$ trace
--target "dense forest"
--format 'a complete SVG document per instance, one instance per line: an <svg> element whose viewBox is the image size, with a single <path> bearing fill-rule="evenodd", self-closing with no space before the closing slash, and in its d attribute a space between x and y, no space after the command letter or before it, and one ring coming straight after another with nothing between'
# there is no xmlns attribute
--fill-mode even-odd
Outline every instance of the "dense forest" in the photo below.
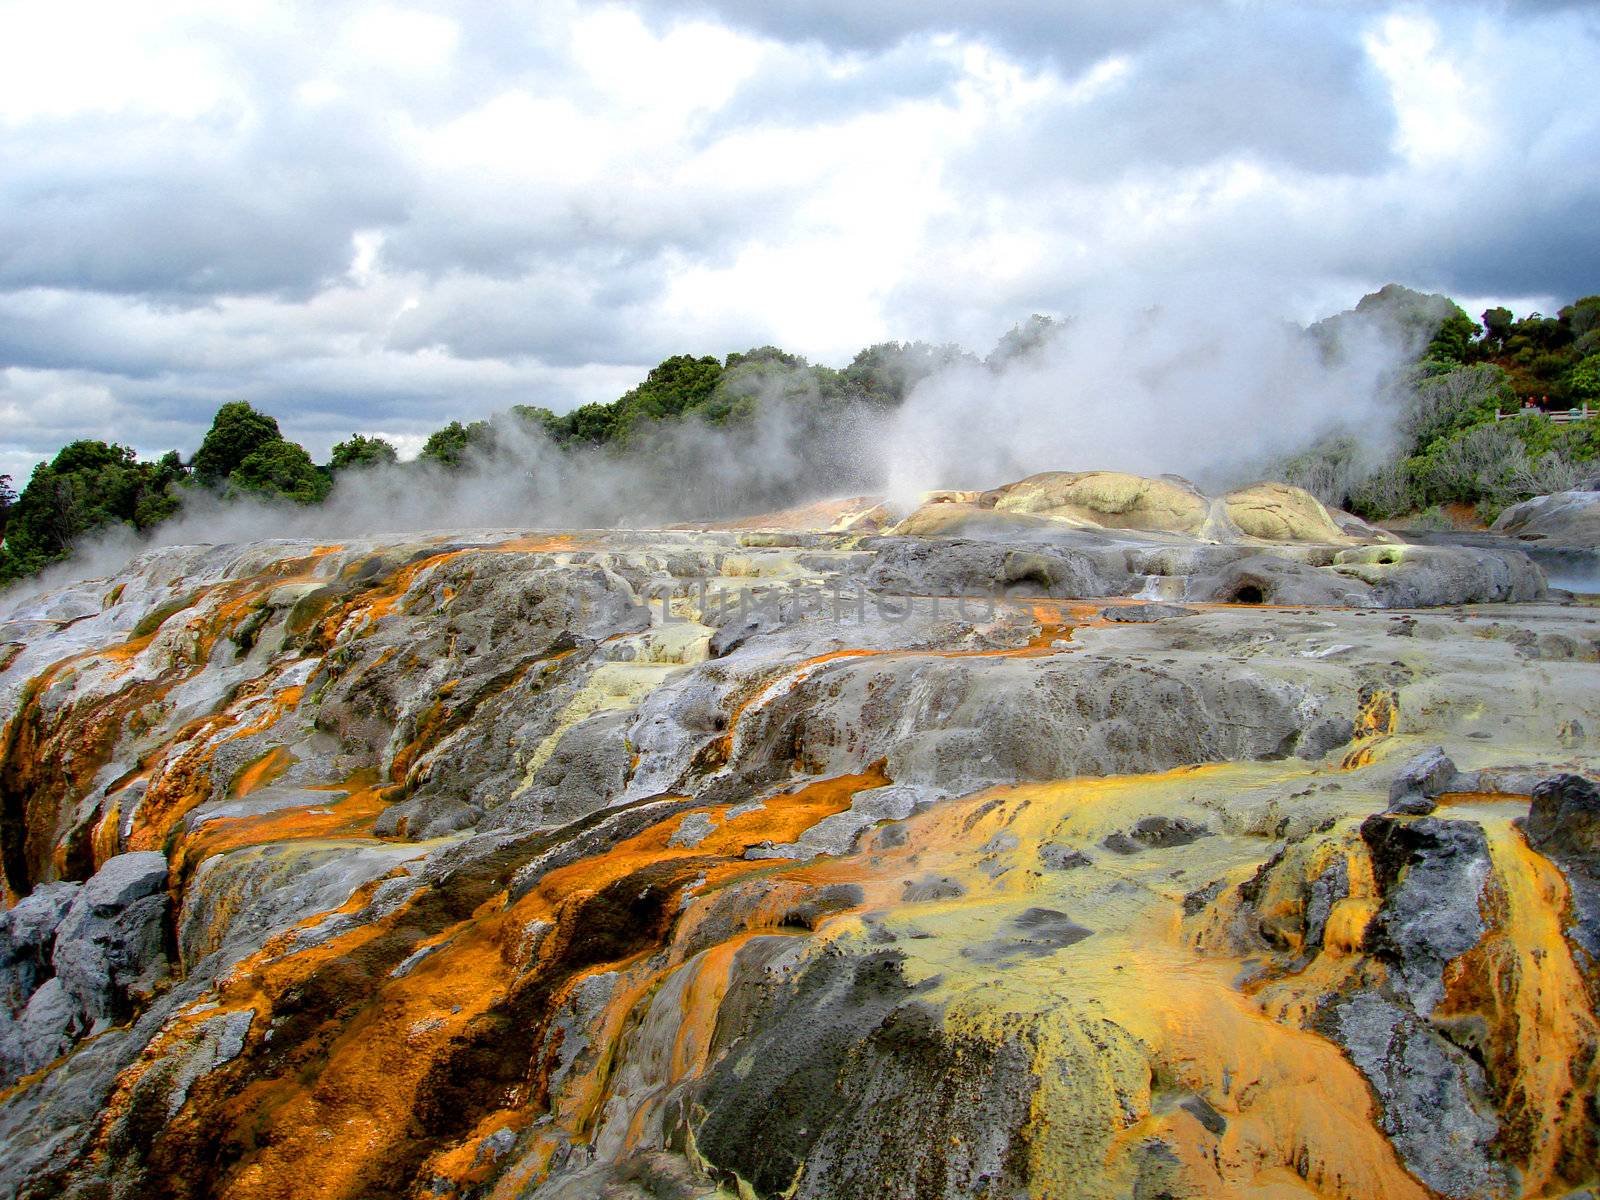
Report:
<svg viewBox="0 0 1600 1200"><path fill-rule="evenodd" d="M223 404L192 458L173 451L144 462L128 447L92 440L75 441L35 469L20 494L0 475L0 586L67 557L82 536L114 524L146 531L179 513L192 497L319 505L344 481L370 471L458 472L516 454L535 440L564 454L649 452L650 470L674 470L662 431L690 422L737 429L776 405L797 418L826 457L830 432L901 405L919 381L956 363L998 370L1039 350L1070 323L1036 315L1007 333L983 361L956 345L889 342L865 348L843 369L826 367L770 346L718 358L675 355L651 369L643 381L613 402L587 404L559 416L547 408L519 405L486 421L452 422L429 436L416 462L400 463L393 444L359 433L334 446L328 463L316 463L302 446L284 437L275 418L240 400ZM1442 521L1446 510L1471 505L1482 519L1527 496L1568 488L1600 469L1600 420L1555 424L1544 413L1600 404L1600 295L1584 297L1548 316L1491 308L1477 322L1450 299L1391 285L1306 331L1327 355L1338 355L1351 323L1382 326L1405 341L1407 364L1388 388L1402 439L1394 453L1378 462L1351 437L1330 438L1270 467L1271 473L1307 488L1329 503L1377 520Z"/></svg>

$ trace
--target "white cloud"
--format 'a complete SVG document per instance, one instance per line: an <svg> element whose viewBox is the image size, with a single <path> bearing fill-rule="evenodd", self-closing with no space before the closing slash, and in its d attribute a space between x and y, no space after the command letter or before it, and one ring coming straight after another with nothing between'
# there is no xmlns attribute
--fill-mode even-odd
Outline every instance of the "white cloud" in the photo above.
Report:
<svg viewBox="0 0 1600 1200"><path fill-rule="evenodd" d="M180 120L195 119L219 107L225 100L242 98L228 78L224 65L204 40L183 36L195 30L204 10L194 5L155 2L123 5L67 0L47 5L13 0L0 6L0 119L13 124L85 114L140 114ZM249 6L235 6L234 17L245 16ZM226 18L226 12L212 9L213 15Z"/></svg>
<svg viewBox="0 0 1600 1200"><path fill-rule="evenodd" d="M0 362L5 428L0 464L48 454L73 435L116 436L147 452L195 445L216 403L239 395L265 406L317 454L351 431L379 429L409 448L436 425L525 401L558 408L617 395L669 352L720 353L770 341L830 363L888 336L965 341L979 351L1027 312L1091 311L1110 294L1129 304L1226 272L1258 304L1306 320L1390 279L1540 305L1600 286L1600 251L1586 232L1600 194L1600 117L1583 101L1600 83L1594 16L1583 9L1342 1L1316 7L1181 5L1152 0L1078 13L1036 0L998 6L898 2L777 11L738 0L593 5L557 0L524 10L438 3L0 3Z"/></svg>
<svg viewBox="0 0 1600 1200"><path fill-rule="evenodd" d="M1424 165L1461 158L1474 153L1487 131L1475 113L1484 113L1490 97L1474 93L1463 74L1442 50L1438 24L1422 13L1409 11L1389 14L1364 39L1365 46L1391 88L1398 120L1396 147L1411 163Z"/></svg>
<svg viewBox="0 0 1600 1200"><path fill-rule="evenodd" d="M404 74L442 71L451 64L459 37L457 22L446 16L389 5L373 5L352 15L344 29L344 42L354 56L365 63Z"/></svg>

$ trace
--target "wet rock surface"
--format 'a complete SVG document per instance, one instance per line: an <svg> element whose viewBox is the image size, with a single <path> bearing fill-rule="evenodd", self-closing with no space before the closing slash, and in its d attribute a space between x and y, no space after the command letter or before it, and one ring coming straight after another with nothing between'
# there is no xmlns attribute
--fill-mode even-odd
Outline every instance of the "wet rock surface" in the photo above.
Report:
<svg viewBox="0 0 1600 1200"><path fill-rule="evenodd" d="M495 531L415 543L177 548L4 613L0 763L0 1071L0 1193L27 1196L838 1197L1553 1195L1595 1186L1597 804L1600 623L1588 608L1546 604L1540 572L1514 551L1396 545L1272 485L1211 499L1184 483L1088 471L944 497L900 524L857 504L843 530Z"/></svg>
<svg viewBox="0 0 1600 1200"><path fill-rule="evenodd" d="M1530 845L1560 866L1569 888L1573 922L1567 933L1587 957L1591 969L1600 964L1600 790L1590 779L1570 774L1560 774L1540 781L1532 789L1530 809L1521 826Z"/></svg>

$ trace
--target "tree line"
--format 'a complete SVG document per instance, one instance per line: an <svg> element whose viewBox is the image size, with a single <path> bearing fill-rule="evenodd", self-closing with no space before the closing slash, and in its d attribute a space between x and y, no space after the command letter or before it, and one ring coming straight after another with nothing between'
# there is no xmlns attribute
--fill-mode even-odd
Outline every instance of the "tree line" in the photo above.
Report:
<svg viewBox="0 0 1600 1200"><path fill-rule="evenodd" d="M953 363L979 360L955 345L885 342L864 349L843 369L828 368L770 346L718 357L674 355L650 370L643 381L613 402L585 404L561 416L544 407L518 405L490 420L452 421L429 436L414 464L400 464L396 447L382 437L356 433L333 447L327 463L316 463L302 445L284 437L276 419L242 400L223 403L191 459L173 449L154 461L141 461L132 448L97 440L77 440L37 467L18 496L9 476L0 476L0 587L68 557L79 538L116 524L145 532L177 514L188 497L204 492L224 502L243 498L308 505L324 502L342 475L378 468L455 471L496 455L519 435L540 437L567 451L596 447L624 448L661 425L691 418L718 426L752 419L762 404L790 400L804 404L807 420L824 429L851 410L888 409L900 404L919 380ZM1003 341L995 354L1003 357L1010 343Z"/></svg>
<svg viewBox="0 0 1600 1200"><path fill-rule="evenodd" d="M611 403L590 403L559 415L547 408L520 404L490 420L452 421L428 437L415 464L399 464L396 447L381 437L356 434L334 446L327 463L317 463L301 445L284 437L275 418L242 400L222 404L196 452L187 461L176 449L145 462L129 447L96 440L76 440L34 471L19 496L8 476L0 476L0 587L68 557L79 538L110 525L147 531L177 514L193 494L314 506L326 499L342 475L381 468L456 471L511 448L517 437L537 437L569 452L589 448L626 449L685 419L723 427L753 421L764 406L785 405L819 436L856 415L893 410L923 378L960 363L999 369L1044 345L1067 324L1037 314L1009 331L984 360L954 344L887 342L864 348L845 368L829 368L769 345L719 358L674 354L649 371L644 380ZM1549 317L1536 313L1517 319L1505 308L1490 308L1476 322L1450 299L1391 285L1307 331L1329 355L1338 354L1351 322L1375 322L1410 339L1415 353L1392 387L1402 437L1394 455L1373 463L1351 438L1331 438L1273 466L1273 473L1310 489L1324 501L1374 519L1389 519L1446 504L1476 504L1484 518L1526 496L1573 485L1600 456L1600 420L1559 426L1523 411L1530 398L1553 410L1600 403L1600 295L1581 298Z"/></svg>
<svg viewBox="0 0 1600 1200"><path fill-rule="evenodd" d="M1375 521L1422 516L1425 523L1444 523L1447 507L1471 507L1480 521L1491 521L1504 507L1536 495L1569 489L1600 472L1600 418L1556 425L1546 413L1600 405L1600 295L1587 296L1562 307L1553 318L1535 312L1519 320L1504 308L1490 308L1476 322L1451 300L1391 285L1363 299L1355 310L1312 326L1311 334L1323 338L1332 354L1345 325L1366 316L1408 332L1419 352L1392 382L1389 396L1397 417L1398 443L1388 455L1374 461L1362 444L1347 436L1329 438L1273 466L1271 472L1316 494L1323 501Z"/></svg>

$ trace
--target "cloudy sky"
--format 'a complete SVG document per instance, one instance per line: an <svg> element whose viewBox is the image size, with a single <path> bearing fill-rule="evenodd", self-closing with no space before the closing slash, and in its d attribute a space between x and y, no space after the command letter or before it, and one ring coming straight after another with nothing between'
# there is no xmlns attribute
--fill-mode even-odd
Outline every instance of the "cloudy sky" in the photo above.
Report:
<svg viewBox="0 0 1600 1200"><path fill-rule="evenodd" d="M1476 313L1488 299L1545 311L1600 286L1600 4L1125 1L1115 4L931 0L640 0L636 4L338 3L23 0L0 4L0 470L18 477L74 436L191 452L218 402L243 397L268 410L318 457L350 431L384 432L412 449L431 428L524 401L563 409L618 394L671 352L720 353L770 342L838 366L863 345L890 337L960 341L981 352L1028 312L1081 313L1105 297L1228 288L1302 321L1337 310L1388 279L1456 295Z"/></svg>

